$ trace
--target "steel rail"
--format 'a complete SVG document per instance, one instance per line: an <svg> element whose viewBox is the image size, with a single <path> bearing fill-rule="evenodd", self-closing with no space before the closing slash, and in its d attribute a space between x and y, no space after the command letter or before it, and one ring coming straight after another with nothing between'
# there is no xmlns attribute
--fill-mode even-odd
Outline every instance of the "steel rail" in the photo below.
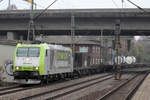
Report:
<svg viewBox="0 0 150 100"><path fill-rule="evenodd" d="M102 82L109 79L113 78L112 74L108 74L110 75L100 76L100 77L89 80L84 81L80 82L70 85L55 89L45 92L44 92L34 95L20 99L18 100L24 100L33 99L44 95L59 91L64 89L71 88L71 87L79 85L84 84L88 82L94 81L100 79L100 78L105 78L104 79L101 80L90 84L89 84L79 88L74 89L65 93L59 94L55 96L48 98L47 100L55 99L65 95L68 94L72 93L87 87L98 83L101 82ZM107 78L106 78L104 77L109 77ZM112 76L110 77L107 76Z"/></svg>
<svg viewBox="0 0 150 100"><path fill-rule="evenodd" d="M124 100L130 100L134 94L143 82L146 78L148 75L148 73L146 73L146 74L138 84L128 93Z"/></svg>
<svg viewBox="0 0 150 100"><path fill-rule="evenodd" d="M19 87L19 85L15 86L11 86L2 88L0 88L0 92L3 91L10 89L13 89Z"/></svg>
<svg viewBox="0 0 150 100"><path fill-rule="evenodd" d="M139 76L139 74L137 74L130 79L121 84L115 88L108 92L106 94L96 100L106 100L106 98L110 96L121 88L127 84L131 81ZM128 99L132 94L128 94L127 98L126 96L127 99L125 99L123 100L128 100ZM144 79L147 75L147 72L144 77ZM142 80L144 80L143 78L140 82L141 84ZM138 85L140 85L139 83ZM131 93L132 93L132 92L131 91Z"/></svg>

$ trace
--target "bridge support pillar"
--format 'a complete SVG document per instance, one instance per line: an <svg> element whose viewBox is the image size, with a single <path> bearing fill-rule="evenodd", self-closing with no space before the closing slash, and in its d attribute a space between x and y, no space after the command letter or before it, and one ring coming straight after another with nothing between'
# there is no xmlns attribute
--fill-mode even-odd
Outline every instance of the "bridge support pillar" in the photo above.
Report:
<svg viewBox="0 0 150 100"><path fill-rule="evenodd" d="M12 32L7 32L7 40L13 40L17 39L17 37L16 33Z"/></svg>

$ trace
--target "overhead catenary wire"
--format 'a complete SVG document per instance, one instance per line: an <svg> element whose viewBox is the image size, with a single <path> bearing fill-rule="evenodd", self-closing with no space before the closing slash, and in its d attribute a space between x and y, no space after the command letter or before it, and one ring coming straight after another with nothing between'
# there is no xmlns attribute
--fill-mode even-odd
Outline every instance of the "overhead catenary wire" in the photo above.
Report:
<svg viewBox="0 0 150 100"><path fill-rule="evenodd" d="M144 12L144 13L148 13L146 10L141 7L130 0L127 0L127 1L136 7L140 10ZM125 0L122 0L122 3L125 3ZM142 33L138 33L141 34L144 36L146 35Z"/></svg>
<svg viewBox="0 0 150 100"><path fill-rule="evenodd" d="M4 0L0 0L0 4L2 1Z"/></svg>
<svg viewBox="0 0 150 100"><path fill-rule="evenodd" d="M133 5L135 6L140 10L144 12L148 12L147 11L139 6L133 2L129 0L126 0L129 2Z"/></svg>
<svg viewBox="0 0 150 100"><path fill-rule="evenodd" d="M0 0L0 3L3 1L5 0Z"/></svg>
<svg viewBox="0 0 150 100"><path fill-rule="evenodd" d="M113 4L118 8L119 8L115 1L113 0L112 0Z"/></svg>
<svg viewBox="0 0 150 100"><path fill-rule="evenodd" d="M137 8L145 13L147 13L147 11L133 2L129 0L127 0L128 2L137 7ZM142 33L141 33L144 37L146 35Z"/></svg>
<svg viewBox="0 0 150 100"><path fill-rule="evenodd" d="M44 12L48 10L48 8L58 1L59 0L54 0L51 4L39 13L38 15L34 17L34 11L33 13L34 10L33 5L35 4L33 0L31 3L32 5L31 6L32 10L31 8L31 14L30 18L31 18L29 23L29 27L27 40L30 40L30 31L33 35L33 40L35 40L35 28L34 21L38 19ZM31 31L32 29L32 33Z"/></svg>
<svg viewBox="0 0 150 100"><path fill-rule="evenodd" d="M50 7L58 1L59 0L54 0L54 1L41 12L36 16L33 18L34 21L38 19L44 12L48 10L49 6Z"/></svg>

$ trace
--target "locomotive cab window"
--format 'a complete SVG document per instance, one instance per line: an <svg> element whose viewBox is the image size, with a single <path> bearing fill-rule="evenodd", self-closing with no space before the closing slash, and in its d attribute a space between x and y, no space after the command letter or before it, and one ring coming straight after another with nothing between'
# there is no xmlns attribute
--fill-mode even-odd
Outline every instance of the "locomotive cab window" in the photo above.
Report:
<svg viewBox="0 0 150 100"><path fill-rule="evenodd" d="M19 47L17 50L17 56L20 57L27 57L28 48L26 47Z"/></svg>
<svg viewBox="0 0 150 100"><path fill-rule="evenodd" d="M40 48L38 47L19 47L17 50L17 56L20 57L38 57L40 52Z"/></svg>
<svg viewBox="0 0 150 100"><path fill-rule="evenodd" d="M40 52L40 48L38 47L30 47L28 51L28 56L31 57L38 57Z"/></svg>

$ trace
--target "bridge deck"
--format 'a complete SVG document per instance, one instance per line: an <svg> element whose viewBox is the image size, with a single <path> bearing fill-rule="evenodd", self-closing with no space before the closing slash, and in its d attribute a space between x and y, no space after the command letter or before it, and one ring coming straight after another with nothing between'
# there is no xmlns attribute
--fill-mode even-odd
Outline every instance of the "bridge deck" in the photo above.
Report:
<svg viewBox="0 0 150 100"><path fill-rule="evenodd" d="M150 35L150 9L145 9L146 13L138 9L52 9L54 10L49 10L42 14L38 19L34 20L35 22L36 36L37 34L52 35L70 35L71 33L71 19L72 15L74 15L75 25L75 35L83 35L87 36L91 35L95 36L99 36L101 32L102 29L103 31L103 35L110 36L114 35L115 31L115 24L117 19L120 19L121 35L124 36L145 35ZM28 33L29 25L30 14L30 10L14 10L12 11L0 11L0 34L2 34L5 36L8 32L12 32L15 34L24 36L24 38L26 38ZM43 10L35 10L34 12L34 16L37 16Z"/></svg>

